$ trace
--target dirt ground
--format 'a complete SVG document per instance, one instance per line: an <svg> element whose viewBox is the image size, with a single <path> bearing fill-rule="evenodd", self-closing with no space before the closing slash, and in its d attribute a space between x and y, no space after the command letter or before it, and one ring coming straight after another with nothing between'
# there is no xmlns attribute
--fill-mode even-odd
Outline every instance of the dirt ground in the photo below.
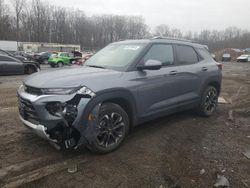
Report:
<svg viewBox="0 0 250 188"><path fill-rule="evenodd" d="M0 187L108 187L154 187L159 188L178 187L213 187L217 174L224 175L228 180L232 188L250 187L250 160L241 153L250 150L250 64L238 63L225 63L223 71L223 85L221 94L230 104L220 104L215 115L210 118L200 118L191 111L173 115L144 124L133 129L124 143L117 151L106 155L94 155L84 148L68 151L57 151L46 141L42 140L24 127L19 120L16 97L16 90L25 76L0 77ZM69 167L73 170L78 170L74 173L68 173Z"/></svg>

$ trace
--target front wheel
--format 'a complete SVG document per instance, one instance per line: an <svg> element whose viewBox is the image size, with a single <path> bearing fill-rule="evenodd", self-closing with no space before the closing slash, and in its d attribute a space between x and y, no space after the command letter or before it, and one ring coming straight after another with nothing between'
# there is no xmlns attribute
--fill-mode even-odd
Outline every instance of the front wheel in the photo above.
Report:
<svg viewBox="0 0 250 188"><path fill-rule="evenodd" d="M217 89L213 86L208 86L203 93L199 106L197 109L197 113L202 116L207 117L211 116L213 114L216 109L218 101L218 93Z"/></svg>
<svg viewBox="0 0 250 188"><path fill-rule="evenodd" d="M104 103L101 107L99 113L99 121L98 132L95 141L88 146L88 147L92 152L102 154L108 153L113 151L119 147L126 136L128 132L129 128L129 119L127 114L119 105L112 103Z"/></svg>

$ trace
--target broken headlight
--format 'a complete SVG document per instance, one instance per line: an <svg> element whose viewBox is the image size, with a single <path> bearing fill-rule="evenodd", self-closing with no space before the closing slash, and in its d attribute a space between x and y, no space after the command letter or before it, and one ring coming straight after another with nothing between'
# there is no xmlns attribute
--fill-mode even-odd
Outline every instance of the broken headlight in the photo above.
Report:
<svg viewBox="0 0 250 188"><path fill-rule="evenodd" d="M77 92L77 94L88 95L86 96L94 97L96 95L93 91L88 88L84 86L85 87L80 88Z"/></svg>

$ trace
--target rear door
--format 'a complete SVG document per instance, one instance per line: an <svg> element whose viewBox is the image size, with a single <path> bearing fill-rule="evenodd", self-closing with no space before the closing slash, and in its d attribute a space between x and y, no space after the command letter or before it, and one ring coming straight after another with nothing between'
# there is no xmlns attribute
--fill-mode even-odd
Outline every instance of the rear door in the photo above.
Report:
<svg viewBox="0 0 250 188"><path fill-rule="evenodd" d="M200 73L202 68L199 64L199 61L201 61L200 57L192 46L185 45L181 45L177 44L179 45L175 45L176 57L177 61L176 62L177 66L176 67L177 74L175 82L175 86L178 94L177 97L178 106L187 106L191 108L193 104L194 106L199 100L199 94L201 86L202 81L201 80Z"/></svg>

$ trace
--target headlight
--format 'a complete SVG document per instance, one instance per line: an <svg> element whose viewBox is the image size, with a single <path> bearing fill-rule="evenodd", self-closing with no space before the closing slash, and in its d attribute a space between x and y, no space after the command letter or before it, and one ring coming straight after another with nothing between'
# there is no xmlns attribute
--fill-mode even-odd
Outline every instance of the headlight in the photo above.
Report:
<svg viewBox="0 0 250 188"><path fill-rule="evenodd" d="M18 89L19 92L24 92L26 89L25 85L23 84L21 84Z"/></svg>
<svg viewBox="0 0 250 188"><path fill-rule="evenodd" d="M88 95L86 96L94 97L96 94L88 88L84 86L84 87L68 88L47 88L41 89L43 94L52 95L67 95L75 93L83 95Z"/></svg>
<svg viewBox="0 0 250 188"><path fill-rule="evenodd" d="M41 89L43 94L48 95L54 94L55 95L64 95L71 94L77 91L79 89L77 88L43 88L45 89Z"/></svg>
<svg viewBox="0 0 250 188"><path fill-rule="evenodd" d="M96 94L88 88L84 86L85 87L80 88L77 92L77 94L87 95L91 97L94 97Z"/></svg>

